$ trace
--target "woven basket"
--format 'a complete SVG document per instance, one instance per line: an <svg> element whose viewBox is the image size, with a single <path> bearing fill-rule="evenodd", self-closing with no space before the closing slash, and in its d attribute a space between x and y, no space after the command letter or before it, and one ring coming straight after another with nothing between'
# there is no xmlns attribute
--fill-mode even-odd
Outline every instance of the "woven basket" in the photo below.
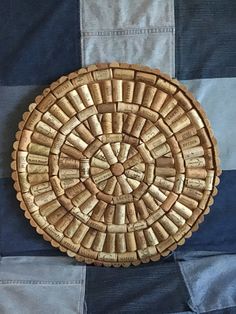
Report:
<svg viewBox="0 0 236 314"><path fill-rule="evenodd" d="M93 65L62 77L43 91L42 95L36 97L35 101L23 115L13 148L12 176L20 205L31 224L48 241L55 247L82 262L108 266L127 266L159 260L161 256L166 256L179 245L184 244L186 238L190 237L208 212L217 191L215 187L219 182L220 169L216 142L206 115L200 105L182 84L157 70L138 65L115 63Z"/></svg>

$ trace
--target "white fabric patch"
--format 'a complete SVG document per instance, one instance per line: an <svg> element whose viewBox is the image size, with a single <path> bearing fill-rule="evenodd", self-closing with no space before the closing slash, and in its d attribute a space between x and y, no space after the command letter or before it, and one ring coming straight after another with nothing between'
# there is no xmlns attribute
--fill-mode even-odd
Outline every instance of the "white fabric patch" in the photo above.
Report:
<svg viewBox="0 0 236 314"><path fill-rule="evenodd" d="M80 8L81 34L82 64L87 65L95 63L115 61L131 63L138 63L157 68L173 76L175 71L174 66L175 45L174 26L174 0L168 0L164 1L160 0L133 0L129 1L123 0L82 0Z"/></svg>
<svg viewBox="0 0 236 314"><path fill-rule="evenodd" d="M220 152L221 166L223 170L236 170L236 129L235 125L236 117L236 108L235 104L236 94L236 78L216 78L214 79L207 79L185 80L182 81L194 95L204 108L210 121L216 138L218 142Z"/></svg>
<svg viewBox="0 0 236 314"><path fill-rule="evenodd" d="M82 266L74 260L68 257L42 257L36 256L34 257L21 256L17 257L4 257L0 259L0 313L28 314L35 313L45 313L72 314L76 313L80 314L84 313L85 278L86 274L86 266Z"/></svg>

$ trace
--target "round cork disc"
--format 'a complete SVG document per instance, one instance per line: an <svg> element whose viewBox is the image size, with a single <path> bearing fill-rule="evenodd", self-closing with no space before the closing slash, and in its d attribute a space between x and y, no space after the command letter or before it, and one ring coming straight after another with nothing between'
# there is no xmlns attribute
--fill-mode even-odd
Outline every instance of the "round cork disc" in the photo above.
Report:
<svg viewBox="0 0 236 314"><path fill-rule="evenodd" d="M12 176L20 205L31 224L48 241L55 247L82 262L108 266L127 266L159 260L161 256L166 256L179 245L184 244L186 238L190 237L208 212L217 191L215 187L219 182L220 169L216 142L206 115L200 105L182 84L157 70L144 66L114 62L109 64L92 65L62 77L45 89L41 95L36 97L35 101L23 115L13 148Z"/></svg>

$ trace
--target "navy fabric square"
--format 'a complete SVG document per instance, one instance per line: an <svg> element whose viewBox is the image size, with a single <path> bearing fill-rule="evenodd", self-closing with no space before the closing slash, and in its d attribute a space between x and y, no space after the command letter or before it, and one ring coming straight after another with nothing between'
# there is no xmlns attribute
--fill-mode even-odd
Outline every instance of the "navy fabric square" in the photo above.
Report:
<svg viewBox="0 0 236 314"><path fill-rule="evenodd" d="M0 10L2 18L0 20L0 39L1 43L0 56L0 85L37 85L50 83L62 75L72 71L81 66L80 55L80 44L79 1L73 0L66 1L52 0L48 0L43 2L30 0L21 1L19 0L2 0L0 3Z"/></svg>
<svg viewBox="0 0 236 314"><path fill-rule="evenodd" d="M176 43L175 51L176 59L176 79L183 79L209 78L226 77L232 77L236 75L236 1L232 0L219 1L213 0L193 0L189 1L183 0L175 0L175 7Z"/></svg>
<svg viewBox="0 0 236 314"><path fill-rule="evenodd" d="M88 266L86 270L86 293L85 298L87 305L87 314L99 314L107 313L111 314L124 313L148 314L155 313L173 313L189 311L187 303L189 296L177 263L174 263L170 257L168 260L148 264L137 267L129 267L128 269L120 268L119 269Z"/></svg>

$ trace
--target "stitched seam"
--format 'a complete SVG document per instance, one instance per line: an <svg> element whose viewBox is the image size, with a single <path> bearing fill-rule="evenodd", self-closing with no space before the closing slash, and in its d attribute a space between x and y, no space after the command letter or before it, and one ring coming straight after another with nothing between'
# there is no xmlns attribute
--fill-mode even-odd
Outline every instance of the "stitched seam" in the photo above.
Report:
<svg viewBox="0 0 236 314"><path fill-rule="evenodd" d="M172 55L171 56L171 76L173 77L175 74L175 19L174 4L174 0L171 0L171 11L170 13L171 17L171 21L174 26L173 31L171 37L171 44L172 42L171 51Z"/></svg>
<svg viewBox="0 0 236 314"><path fill-rule="evenodd" d="M118 29L114 30L114 29L109 30L93 31L83 31L81 32L84 38L85 37L91 37L96 36L94 37L111 36L118 36L137 35L149 35L159 33L173 33L174 31L174 27L172 26L164 27L166 26L159 26L161 27L151 28L143 28L123 29Z"/></svg>
<svg viewBox="0 0 236 314"><path fill-rule="evenodd" d="M85 281L86 275L86 266L85 266L80 273L80 277L82 278L83 284L83 286L82 284L79 290L78 303L78 314L83 313L84 313L84 308L85 292L85 287L86 279Z"/></svg>
<svg viewBox="0 0 236 314"><path fill-rule="evenodd" d="M84 283L84 280L80 279L82 280L70 281L45 281L27 280L0 280L0 285L12 285L10 284L19 285L80 285Z"/></svg>
<svg viewBox="0 0 236 314"><path fill-rule="evenodd" d="M85 53L83 37L84 37L83 33L84 23L84 4L83 0L81 0L80 5L80 28L81 36L80 40L81 44L81 61L83 67L85 64Z"/></svg>

